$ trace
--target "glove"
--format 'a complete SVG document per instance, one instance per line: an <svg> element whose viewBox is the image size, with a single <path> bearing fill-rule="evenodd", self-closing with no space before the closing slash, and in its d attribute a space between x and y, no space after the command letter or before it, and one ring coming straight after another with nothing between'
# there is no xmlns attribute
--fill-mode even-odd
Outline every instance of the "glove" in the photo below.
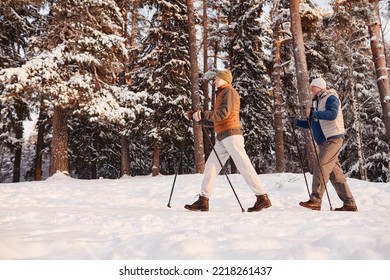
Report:
<svg viewBox="0 0 390 280"><path fill-rule="evenodd" d="M203 116L203 112L199 111L195 111L197 112L193 113L192 117L195 121L199 122L202 118Z"/></svg>
<svg viewBox="0 0 390 280"><path fill-rule="evenodd" d="M306 114L307 118L311 118L313 114L314 109L312 106L310 109L306 109Z"/></svg>
<svg viewBox="0 0 390 280"><path fill-rule="evenodd" d="M191 110L186 113L186 118L189 120L194 120L198 122L199 121L204 117L203 112L199 111L196 111L195 113Z"/></svg>
<svg viewBox="0 0 390 280"><path fill-rule="evenodd" d="M295 124L295 117L293 116L288 116L288 122L291 124Z"/></svg>

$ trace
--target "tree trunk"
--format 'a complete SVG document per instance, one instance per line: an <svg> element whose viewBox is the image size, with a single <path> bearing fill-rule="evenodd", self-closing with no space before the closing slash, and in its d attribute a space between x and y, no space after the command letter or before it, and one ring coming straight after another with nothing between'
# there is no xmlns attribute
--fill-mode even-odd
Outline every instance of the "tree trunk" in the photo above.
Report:
<svg viewBox="0 0 390 280"><path fill-rule="evenodd" d="M218 59L219 59L218 55L220 47L220 44L218 40L215 40L215 42L213 48L213 64L214 68L218 68ZM220 30L221 14L220 10L220 6L217 6L216 11L216 30ZM212 87L211 104L211 111L212 109L213 111L216 98L216 94L215 93L217 89L216 88L214 84L215 83L212 83ZM216 140L214 128L209 128L210 134L211 132L211 138L213 144Z"/></svg>
<svg viewBox="0 0 390 280"><path fill-rule="evenodd" d="M127 135L122 135L121 133L120 137L121 149L121 165L120 176L127 175L131 176L130 164L129 143ZM128 9L126 1L117 1L117 2L121 9L123 21L122 32L122 37L125 38L125 45L127 46L129 45L128 34L128 18L127 13L128 15ZM127 69L126 64L127 62L125 56L122 59L122 65L123 69L119 74L119 85L122 86L126 85ZM134 1L132 10L133 14L136 10L136 4ZM133 37L130 37L130 44L132 44L134 39ZM134 13L132 23L133 22L135 23ZM121 130L125 130L124 126ZM133 35L134 30L132 30Z"/></svg>
<svg viewBox="0 0 390 280"><path fill-rule="evenodd" d="M373 15L370 19L368 26L368 28L371 40L370 41L374 64L376 69L377 83L379 93L383 116L383 120L385 125L388 147L388 158L390 159L390 91L388 73L386 63L386 59L384 51L384 42L380 39L382 38L381 34L380 25L379 0L369 0L370 3L373 4ZM390 181L390 177L389 172L386 180ZM390 171L390 160L389 161L388 172Z"/></svg>
<svg viewBox="0 0 390 280"><path fill-rule="evenodd" d="M236 174L238 173L238 169L235 163L231 157L229 160L230 168L231 175L232 174Z"/></svg>
<svg viewBox="0 0 390 280"><path fill-rule="evenodd" d="M2 170L4 161L5 147L2 145L0 145L0 183L2 183L1 177L2 179Z"/></svg>
<svg viewBox="0 0 390 280"><path fill-rule="evenodd" d="M306 108L311 108L311 98L309 92L309 78L307 68L304 45L301 21L299 10L299 0L290 0L291 28L293 40L294 57L295 63L297 84L299 101L301 112L301 117L306 118ZM306 145L306 153L308 160L308 165L312 168L315 157L314 147L312 141L310 133L305 130L304 133L304 137Z"/></svg>
<svg viewBox="0 0 390 280"><path fill-rule="evenodd" d="M129 144L128 136L126 135L122 135L120 136L121 142L121 176L126 175L130 176L131 174L130 163Z"/></svg>
<svg viewBox="0 0 390 280"><path fill-rule="evenodd" d="M16 123L14 128L15 130L15 138L16 138L18 142L16 148L14 152L14 156L13 175L13 182L19 182L20 180L21 163L22 149L23 129L23 124L21 121Z"/></svg>
<svg viewBox="0 0 390 280"><path fill-rule="evenodd" d="M188 23L189 45L190 57L191 79L192 108L194 111L201 110L200 98L198 88L199 90L198 75L197 50L196 39L195 20L194 11L193 0L187 0ZM196 170L199 173L203 173L205 164L204 157L204 153L202 127L198 123L194 121L193 123L194 137L194 143Z"/></svg>
<svg viewBox="0 0 390 280"><path fill-rule="evenodd" d="M228 64L230 69L232 69L233 63L234 46L230 43L228 46ZM238 173L238 169L232 158L230 157L228 161L228 166L224 168L227 168L227 172L229 172L229 166L230 168L230 172L231 174L235 174ZM233 31L230 27L228 30L228 38L233 38L234 36ZM232 25L231 24L232 16L228 17L228 26Z"/></svg>
<svg viewBox="0 0 390 280"><path fill-rule="evenodd" d="M153 163L152 172L152 176L157 176L161 173L159 171L160 169L160 148L158 144L159 143L155 143L154 145L153 154Z"/></svg>
<svg viewBox="0 0 390 280"><path fill-rule="evenodd" d="M283 125L282 112L282 102L281 83L281 79L280 77L281 73L280 50L281 43L280 42L279 35L275 35L275 53L274 76L275 83L274 94L274 120L275 142L276 166L276 172L280 173L285 171L284 143Z"/></svg>
<svg viewBox="0 0 390 280"><path fill-rule="evenodd" d="M46 116L44 107L42 106L43 102L43 98L41 96L41 104L40 111L37 123L38 130L37 137L36 152L35 173L35 181L39 181L42 180L42 154L44 146L44 120Z"/></svg>
<svg viewBox="0 0 390 280"><path fill-rule="evenodd" d="M274 124L275 138L276 172L280 173L285 171L284 143L283 125L282 114L282 103L281 80L281 67L280 48L282 44L280 37L280 25L276 23L273 28L274 40L274 69L273 73L275 86L273 94L274 98ZM273 20L279 15L279 0L274 1L274 7L272 13Z"/></svg>
<svg viewBox="0 0 390 280"><path fill-rule="evenodd" d="M203 0L203 67L204 67L203 71L205 74L208 70L208 25L207 4L207 0ZM209 103L210 103L209 90L209 81L204 79L203 84L203 88L204 100L203 109L206 111L210 110ZM205 160L206 159L207 159L211 151L210 146L211 145L204 145ZM203 136L203 144L206 141Z"/></svg>
<svg viewBox="0 0 390 280"><path fill-rule="evenodd" d="M54 174L58 171L62 172L68 176L68 141L67 118L67 110L59 106L55 106L53 114L53 135L51 145L51 158L50 175Z"/></svg>
<svg viewBox="0 0 390 280"><path fill-rule="evenodd" d="M97 179L97 166L95 161L91 161L93 162L90 162L90 167L91 179Z"/></svg>

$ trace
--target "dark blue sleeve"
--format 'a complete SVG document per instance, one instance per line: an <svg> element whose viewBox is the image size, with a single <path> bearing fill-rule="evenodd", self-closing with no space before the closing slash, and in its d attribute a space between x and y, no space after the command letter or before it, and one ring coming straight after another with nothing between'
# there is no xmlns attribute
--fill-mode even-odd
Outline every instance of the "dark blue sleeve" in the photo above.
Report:
<svg viewBox="0 0 390 280"><path fill-rule="evenodd" d="M337 117L339 105L339 101L338 98L333 95L329 97L328 98L325 105L325 110L323 111L314 111L312 116L317 119L324 120L335 120Z"/></svg>
<svg viewBox="0 0 390 280"><path fill-rule="evenodd" d="M296 119L295 122L295 123L297 126L305 129L309 128L309 125L307 120Z"/></svg>

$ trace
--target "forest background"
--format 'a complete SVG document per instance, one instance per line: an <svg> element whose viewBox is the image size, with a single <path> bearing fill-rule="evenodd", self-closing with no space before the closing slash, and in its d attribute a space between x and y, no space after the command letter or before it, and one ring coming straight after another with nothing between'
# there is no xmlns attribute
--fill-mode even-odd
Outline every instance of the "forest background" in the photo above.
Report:
<svg viewBox="0 0 390 280"><path fill-rule="evenodd" d="M287 121L288 115L301 116L310 101L308 86L311 79L322 76L340 95L346 130L345 142L340 155L342 166L348 177L377 182L389 182L390 91L386 64L378 67L378 60L387 63L388 47L383 37L385 26L379 19L387 19L390 8L389 1L360 0L354 1L329 1L330 9L325 9L308 0L230 0L168 0L105 0L0 0L0 182L13 182L45 179L60 170L75 178L89 179L144 175L203 173L204 162L211 150L206 132L213 140L213 131L185 119L185 112L191 109L210 110L213 106L214 89L211 82L218 68L230 68L233 73L233 85L241 95L241 116L247 152L258 173L295 172L310 171L314 148L309 134L293 127ZM27 132L24 123L33 118L35 126ZM233 161L225 166L228 172L236 173Z"/></svg>

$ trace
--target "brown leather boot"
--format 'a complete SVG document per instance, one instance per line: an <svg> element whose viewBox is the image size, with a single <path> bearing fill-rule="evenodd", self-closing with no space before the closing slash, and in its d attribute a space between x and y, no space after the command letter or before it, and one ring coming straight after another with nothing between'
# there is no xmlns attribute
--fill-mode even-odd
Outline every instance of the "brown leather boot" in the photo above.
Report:
<svg viewBox="0 0 390 280"><path fill-rule="evenodd" d="M312 210L321 210L321 204L313 202L314 201L309 200L305 202L300 202L299 205L303 207L308 208Z"/></svg>
<svg viewBox="0 0 390 280"><path fill-rule="evenodd" d="M263 194L265 195L256 195L257 199L253 207L248 208L248 212L257 212L262 210L263 209L268 208L272 206L271 202L269 199L267 194Z"/></svg>
<svg viewBox="0 0 390 280"><path fill-rule="evenodd" d="M358 210L356 206L357 205L346 205L344 204L343 206L339 208L335 208L335 211L348 211L357 212Z"/></svg>
<svg viewBox="0 0 390 280"><path fill-rule="evenodd" d="M209 211L209 198L203 196L199 196L199 199L195 202L193 204L189 205L188 204L183 207L186 209L192 211Z"/></svg>

